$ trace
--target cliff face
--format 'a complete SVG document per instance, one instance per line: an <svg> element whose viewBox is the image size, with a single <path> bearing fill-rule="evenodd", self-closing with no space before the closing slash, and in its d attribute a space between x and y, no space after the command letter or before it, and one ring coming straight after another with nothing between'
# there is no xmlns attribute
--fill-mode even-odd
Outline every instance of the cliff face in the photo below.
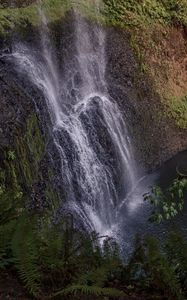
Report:
<svg viewBox="0 0 187 300"><path fill-rule="evenodd" d="M172 90L173 84L179 80L181 88L174 96L185 97L186 77L181 76L177 77L173 73L173 65L185 68L186 58L185 54L187 49L185 32L176 29L175 41L178 47L173 48L173 44L167 45L165 56L161 59L159 54L169 41L163 35L159 36L160 49L155 46L150 54L150 47L143 46L145 52L142 59L141 53L143 53L142 46L145 41L137 38L140 33L133 30L111 27L106 27L106 53L107 63L106 78L110 95L119 105L122 111L128 120L128 126L135 146L137 159L140 165L150 170L161 164L178 152L187 149L187 129L176 121L176 116L170 112L171 108L166 100L166 94L162 91ZM42 95L27 78L23 78L14 65L7 60L0 56L0 95L1 99L0 122L0 167L9 173L11 179L11 174L7 169L8 154L11 150L15 155L14 168L18 179L31 203L40 209L48 205L51 199L58 202L58 191L63 195L63 190L58 178L59 159L51 139L50 126L46 127L46 122L49 118L45 102ZM61 69L68 68L67 60L70 64L74 47L72 15L68 14L62 21L51 24L51 34ZM39 37L37 29L32 30L30 23L25 30L25 38L30 45L37 44ZM1 53L12 51L8 41L1 43ZM165 57L170 65L166 76L162 68L162 59L166 65ZM181 45L183 45L183 51L181 56ZM151 43L152 37L147 40ZM164 86L161 90L162 81Z"/></svg>
<svg viewBox="0 0 187 300"><path fill-rule="evenodd" d="M31 83L28 79L18 74L13 63L6 59L0 58L0 97L1 101L0 114L0 176L0 186L9 190L15 188L15 183L20 186L26 203L30 209L36 209L39 213L51 205L51 201L58 198L57 192L53 192L56 182L54 179L55 176L53 171L55 167L51 162L50 157L50 152L56 152L52 150L53 144L50 139L48 129L44 126L45 122L43 116L49 118L47 111L45 109L45 102L40 93ZM41 108L40 113L36 107L35 102Z"/></svg>
<svg viewBox="0 0 187 300"><path fill-rule="evenodd" d="M187 92L186 76L187 40L185 35L181 28L175 29L171 29L167 37L163 37L163 27L157 34L159 39L153 48L148 47L156 36L150 36L146 39L141 33L133 30L126 30L114 28L109 28L107 31L107 80L111 96L118 102L122 110L129 120L129 129L133 137L137 155L140 164L151 169L160 165L178 152L187 149L187 107L185 103L185 96ZM172 38L172 30L175 30L175 39L173 45Z"/></svg>
<svg viewBox="0 0 187 300"><path fill-rule="evenodd" d="M53 215L53 211L59 203L59 198L63 198L64 191L62 183L59 177L61 165L60 159L53 141L53 136L51 132L50 118L44 97L40 90L34 85L27 74L22 74L12 59L9 59L9 54L11 54L13 45L22 42L27 44L29 48L34 48L40 58L41 49L39 29L35 28L30 23L24 28L24 32L19 30L9 34L7 37L0 38L0 96L1 102L0 111L0 188L5 185L5 189L13 189L15 178L23 193L26 203L30 209L36 209L39 213L46 209ZM67 58L70 62L71 50L73 41L72 36L72 18L68 16L65 20L50 25L51 35L54 45L55 56L57 56L60 68L64 68ZM1 173L4 175L1 179Z"/></svg>

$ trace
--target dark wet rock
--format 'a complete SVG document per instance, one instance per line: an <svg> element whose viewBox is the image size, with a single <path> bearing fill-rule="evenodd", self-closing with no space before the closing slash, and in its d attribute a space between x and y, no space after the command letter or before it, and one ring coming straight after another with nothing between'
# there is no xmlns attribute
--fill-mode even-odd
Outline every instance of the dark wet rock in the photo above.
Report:
<svg viewBox="0 0 187 300"><path fill-rule="evenodd" d="M12 60L7 56L1 56L0 63L0 97L1 101L0 110L0 169L4 171L7 177L11 180L11 175L6 163L8 151L13 151L15 158L15 173L18 181L28 200L28 208L40 211L47 208L50 202L47 195L47 192L54 189L57 184L54 179L55 177L54 171L55 167L52 162L51 157L55 152L54 145L50 138L50 129L46 125L46 119L50 120L43 96L35 86L31 82L28 77L19 73ZM50 192L50 197L56 197L55 192Z"/></svg>

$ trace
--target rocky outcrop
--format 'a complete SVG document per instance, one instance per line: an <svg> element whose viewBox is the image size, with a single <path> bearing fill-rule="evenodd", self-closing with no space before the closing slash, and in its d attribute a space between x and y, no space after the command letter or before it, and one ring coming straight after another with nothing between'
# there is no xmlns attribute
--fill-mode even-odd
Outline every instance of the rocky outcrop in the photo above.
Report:
<svg viewBox="0 0 187 300"><path fill-rule="evenodd" d="M150 169L157 167L180 151L187 149L187 129L180 129L173 118L167 114L166 106L163 101L162 97L158 92L156 87L154 78L142 68L147 66L138 60L134 47L132 47L132 40L134 33L133 31L127 31L114 28L109 28L107 31L107 80L110 94L118 103L128 119L129 129L133 138L137 157L140 165ZM166 85L164 89L168 89Z"/></svg>
<svg viewBox="0 0 187 300"><path fill-rule="evenodd" d="M15 166L16 175L26 194L29 199L29 203L40 209L49 203L58 202L58 194L62 199L64 191L61 182L58 177L58 171L61 166L58 155L53 145L50 126L46 125L50 119L46 108L46 104L40 92L33 85L27 77L21 76L12 63L6 59L0 56L0 96L1 100L0 115L0 167L5 169L8 151L15 151L16 162ZM137 160L140 166L150 170L160 165L178 152L187 149L187 133L185 129L178 128L174 121L165 113L165 107L156 88L152 77L142 69L132 45L132 32L112 27L107 27L106 52L107 65L106 78L110 95L118 104L128 122L129 131L133 139ZM60 69L65 73L69 65L75 63L72 59L73 43L72 17L70 13L60 22L50 24L51 36L54 42L54 50L57 55ZM27 43L38 48L39 32L28 24L24 37ZM11 49L8 41L1 43L1 53L7 54Z"/></svg>
<svg viewBox="0 0 187 300"><path fill-rule="evenodd" d="M0 187L6 178L6 188L10 188L15 180L21 187L29 209L37 209L39 212L46 208L49 208L49 202L51 205L52 199L57 201L58 196L54 189L56 184L54 170L55 168L51 162L50 158L50 154L52 150L53 144L50 140L48 129L44 126L45 122L42 116L44 115L49 118L46 110L44 114L45 107L45 103L39 91L32 85L30 81L17 73L15 66L8 58L0 57L0 97L1 101L0 114L0 174L3 174L3 177L0 176ZM38 113L35 105L36 101L38 102L38 108L41 107L41 113Z"/></svg>

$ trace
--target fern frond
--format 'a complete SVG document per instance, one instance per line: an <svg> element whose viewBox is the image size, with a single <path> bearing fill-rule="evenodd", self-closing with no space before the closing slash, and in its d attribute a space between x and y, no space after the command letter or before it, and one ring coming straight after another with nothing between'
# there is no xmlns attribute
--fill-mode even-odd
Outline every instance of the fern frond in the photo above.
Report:
<svg viewBox="0 0 187 300"><path fill-rule="evenodd" d="M83 295L87 296L92 295L96 297L105 296L116 298L122 297L127 295L122 291L112 288L103 288L96 286L78 285L73 285L60 291L54 294L53 293L53 297L62 296L75 295L73 296L79 295Z"/></svg>
<svg viewBox="0 0 187 300"><path fill-rule="evenodd" d="M13 237L12 242L12 250L14 258L16 269L17 267L21 280L24 282L25 286L31 294L35 296L39 294L40 290L40 274L38 264L38 253L36 233L34 230L32 221L30 220L28 216L23 216L16 226L16 230Z"/></svg>
<svg viewBox="0 0 187 300"><path fill-rule="evenodd" d="M59 269L61 265L63 265L62 257L63 247L63 241L62 237L59 232L54 228L50 228L47 224L45 228L42 232L42 241L43 245L40 249L40 256L41 262L44 267L44 268L51 269L55 268Z"/></svg>
<svg viewBox="0 0 187 300"><path fill-rule="evenodd" d="M102 266L98 268L90 271L91 272L87 272L81 276L79 276L77 283L81 285L83 285L87 284L91 282L94 286L95 285L99 287L103 287L104 286L106 281L107 281L109 271L109 267L107 266Z"/></svg>
<svg viewBox="0 0 187 300"><path fill-rule="evenodd" d="M7 224L1 225L0 226L0 269L10 265L8 264L12 262L12 258L10 254L11 248L11 241L13 233L15 226L16 221L15 220L11 220L13 221L9 221Z"/></svg>

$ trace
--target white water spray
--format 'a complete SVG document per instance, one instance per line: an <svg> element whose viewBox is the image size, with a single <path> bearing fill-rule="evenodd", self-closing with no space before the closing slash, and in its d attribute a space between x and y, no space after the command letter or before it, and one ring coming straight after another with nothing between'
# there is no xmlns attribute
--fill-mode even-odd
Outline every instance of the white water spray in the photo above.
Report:
<svg viewBox="0 0 187 300"><path fill-rule="evenodd" d="M106 61L105 56L105 32L98 24L94 25L86 21L80 14L75 6L74 12L75 40L75 53L76 63L71 76L79 74L81 84L76 89L76 97L70 99L71 92L65 83L61 85L63 74L59 73L54 57L54 53L49 36L49 32L46 18L40 8L40 14L42 21L42 32L41 36L42 60L38 61L37 56L22 44L15 47L14 58L22 71L29 74L30 79L43 92L51 118L53 129L53 138L61 159L61 173L59 177L63 179L63 184L67 194L66 208L72 212L89 231L95 230L103 235L110 234L118 222L116 216L121 201L135 185L136 179L136 171L131 142L123 116L114 100L108 94L105 78ZM96 14L98 14L99 2L95 0Z"/></svg>

